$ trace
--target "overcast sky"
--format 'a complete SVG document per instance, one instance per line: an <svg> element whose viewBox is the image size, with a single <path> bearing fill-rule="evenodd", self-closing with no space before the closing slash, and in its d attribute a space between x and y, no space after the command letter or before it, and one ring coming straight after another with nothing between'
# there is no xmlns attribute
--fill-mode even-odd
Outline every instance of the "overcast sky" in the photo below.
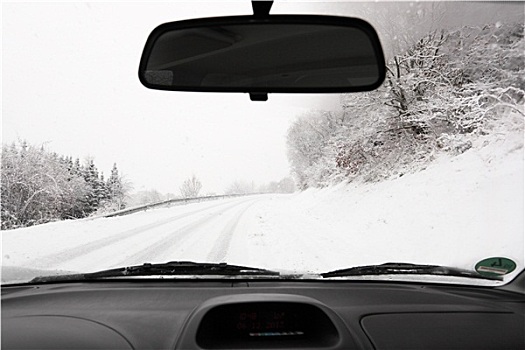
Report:
<svg viewBox="0 0 525 350"><path fill-rule="evenodd" d="M260 184L290 175L285 146L286 129L297 116L312 108L337 108L338 97L269 95L269 102L251 102L245 94L213 94L179 93L148 90L140 84L137 76L138 64L145 40L152 29L162 23L186 18L251 14L251 3L247 1L205 3L193 1L188 3L172 2L152 3L124 2L64 3L36 3L2 2L2 133L3 143L25 138L31 144L45 144L49 150L79 158L93 157L97 166L108 175L114 161L137 190L154 188L162 192L176 193L184 179L194 174L202 180L204 192L221 193L233 180L242 179ZM306 4L276 2L271 13L323 13L366 17L382 31L390 26L385 19L385 13L392 19L396 5L321 3L310 2ZM523 4L502 5L478 4L445 5L440 23L449 26L508 20L523 20ZM386 49L390 48L388 35L381 33Z"/></svg>

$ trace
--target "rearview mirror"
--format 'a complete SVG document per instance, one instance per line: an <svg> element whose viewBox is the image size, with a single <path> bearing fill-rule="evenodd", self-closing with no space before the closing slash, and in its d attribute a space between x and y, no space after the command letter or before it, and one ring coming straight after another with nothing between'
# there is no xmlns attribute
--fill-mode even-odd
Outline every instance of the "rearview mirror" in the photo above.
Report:
<svg viewBox="0 0 525 350"><path fill-rule="evenodd" d="M376 32L371 25L360 19L343 17L304 15L272 15L266 17L242 16L187 20L162 24L151 33L146 43L140 63L139 78L143 85L153 89L183 91L226 92L249 92L252 98L269 93L340 93L372 90L380 86L385 77L385 65L382 49Z"/></svg>

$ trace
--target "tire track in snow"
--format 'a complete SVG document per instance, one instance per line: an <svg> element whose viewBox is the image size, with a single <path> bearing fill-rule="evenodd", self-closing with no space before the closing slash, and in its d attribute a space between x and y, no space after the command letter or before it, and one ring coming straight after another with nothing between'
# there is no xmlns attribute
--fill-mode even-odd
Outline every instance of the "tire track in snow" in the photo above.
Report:
<svg viewBox="0 0 525 350"><path fill-rule="evenodd" d="M80 256L86 255L100 249L112 244L115 244L125 239L130 238L143 233L146 231L157 228L161 226L169 224L180 219L184 218L221 206L225 206L224 202L204 208L185 213L180 214L158 221L140 226L109 237L102 238L89 243L83 244L73 248L69 248L62 251L34 259L28 262L28 266L37 266L42 269L47 269L64 262L78 258ZM246 202L245 200L240 203ZM235 203L237 206L239 203Z"/></svg>
<svg viewBox="0 0 525 350"><path fill-rule="evenodd" d="M150 245L139 252L128 257L114 266L126 266L140 264L160 259L158 258L164 255L171 250L179 243L184 241L188 236L196 232L199 228L207 225L218 218L216 214L225 212L240 205L245 203L245 201L240 203L235 203L225 208L218 212L212 213L208 216L186 225L172 232L172 233ZM242 210L241 214L237 214L236 217L237 222L244 211L256 201L251 202L248 207Z"/></svg>
<svg viewBox="0 0 525 350"><path fill-rule="evenodd" d="M208 255L207 260L215 262L223 262L229 249L230 243L236 228L241 219L244 214L256 201L254 201L240 211L232 218L221 232L216 241L211 251Z"/></svg>

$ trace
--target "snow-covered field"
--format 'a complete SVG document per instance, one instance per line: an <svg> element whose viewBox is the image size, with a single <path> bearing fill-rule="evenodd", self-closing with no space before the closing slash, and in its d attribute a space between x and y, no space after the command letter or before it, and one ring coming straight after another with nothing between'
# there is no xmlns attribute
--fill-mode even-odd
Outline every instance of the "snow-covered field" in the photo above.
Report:
<svg viewBox="0 0 525 350"><path fill-rule="evenodd" d="M101 218L51 223L33 227L2 232L2 281L22 280L57 271L89 272L126 265L183 260L206 262L222 262L285 270L320 272L357 265L378 264L388 262L408 262L446 265L472 269L477 262L488 257L507 257L517 262L518 268L509 278L524 266L524 218L523 133L516 132L509 135L478 140L472 149L455 158L443 157L421 172L376 184L343 184L325 189L313 189L290 195L259 195L152 210L115 218Z"/></svg>

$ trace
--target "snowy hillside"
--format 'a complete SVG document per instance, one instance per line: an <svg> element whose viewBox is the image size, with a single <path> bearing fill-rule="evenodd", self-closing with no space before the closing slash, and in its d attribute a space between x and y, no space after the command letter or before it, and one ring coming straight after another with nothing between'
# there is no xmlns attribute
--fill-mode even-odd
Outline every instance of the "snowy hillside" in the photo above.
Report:
<svg viewBox="0 0 525 350"><path fill-rule="evenodd" d="M524 216L523 132L518 130L510 134L479 139L470 150L456 157L444 156L430 165L423 171L379 183L357 184L343 184L323 189L311 189L281 201L279 209L270 206L266 208L269 222L277 223L268 232L272 231L280 247L290 247L299 240L310 248L312 265L328 268L399 261L406 261L418 263L444 264L472 269L476 263L484 258L494 256L507 256L523 266L524 252ZM305 266L291 255L286 263L300 268ZM309 233L291 237L287 233L292 231ZM286 255L284 248L277 256Z"/></svg>
<svg viewBox="0 0 525 350"><path fill-rule="evenodd" d="M412 43L410 48L388 60L386 80L381 87L371 92L341 95L340 111L313 111L299 117L290 127L287 135L288 155L292 172L299 188L324 187L341 182L377 182L420 171L445 153L451 156L461 154L470 148L478 136L492 134L496 129L511 130L503 126L508 123L513 124L512 114L517 112L522 124L524 114L523 103L525 96L525 72L523 23L496 23L478 27L464 27L452 30L430 32Z"/></svg>
<svg viewBox="0 0 525 350"><path fill-rule="evenodd" d="M470 150L456 157L444 156L422 171L379 183L343 184L323 189L311 189L291 195L260 195L153 210L115 218L85 219L52 223L2 232L3 281L26 280L35 276L60 271L86 272L126 265L175 260L214 261L285 270L319 272L352 266L390 262L409 262L455 266L472 269L478 261L491 256L507 257L517 262L519 271L524 265L523 131L517 130L504 134L495 133L478 139Z"/></svg>

